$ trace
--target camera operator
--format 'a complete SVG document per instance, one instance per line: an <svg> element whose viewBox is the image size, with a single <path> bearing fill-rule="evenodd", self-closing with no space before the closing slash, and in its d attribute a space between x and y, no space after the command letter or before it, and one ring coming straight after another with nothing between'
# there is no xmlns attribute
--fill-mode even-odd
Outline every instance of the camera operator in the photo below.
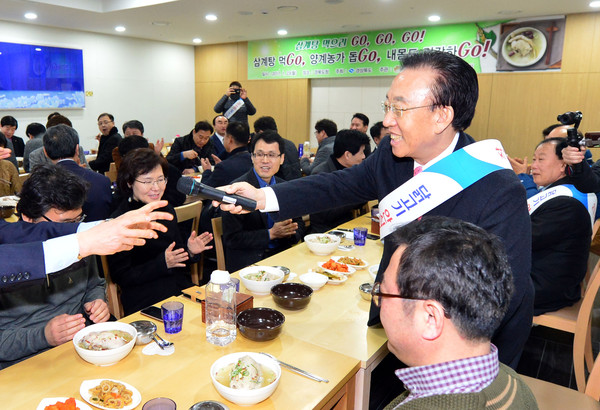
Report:
<svg viewBox="0 0 600 410"><path fill-rule="evenodd" d="M253 115L256 113L256 109L247 97L247 92L238 81L232 81L230 84L228 89L214 107L214 112L222 114L231 122L239 122L248 123L248 115Z"/></svg>

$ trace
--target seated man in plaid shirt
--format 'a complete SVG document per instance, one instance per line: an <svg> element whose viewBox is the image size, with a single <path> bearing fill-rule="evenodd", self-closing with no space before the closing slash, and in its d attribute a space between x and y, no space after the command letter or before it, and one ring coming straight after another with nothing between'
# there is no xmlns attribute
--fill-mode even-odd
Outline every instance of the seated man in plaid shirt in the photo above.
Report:
<svg viewBox="0 0 600 410"><path fill-rule="evenodd" d="M425 217L400 228L385 239L386 251L393 253L382 283L374 283L373 300L381 309L380 317L388 338L389 351L410 367L396 370L396 376L404 383L406 390L385 408L422 409L537 409L537 403L531 391L513 370L499 362L497 348L489 341L504 316L513 290L512 276L504 248L497 237L470 223L444 217Z"/></svg>

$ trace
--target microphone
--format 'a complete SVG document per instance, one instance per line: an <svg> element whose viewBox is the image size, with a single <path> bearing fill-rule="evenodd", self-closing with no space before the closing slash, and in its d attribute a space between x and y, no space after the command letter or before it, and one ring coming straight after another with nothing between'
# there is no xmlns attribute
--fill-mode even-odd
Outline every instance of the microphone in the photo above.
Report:
<svg viewBox="0 0 600 410"><path fill-rule="evenodd" d="M187 177L181 177L177 183L177 189L178 191L187 195L197 195L205 199L217 200L218 202L242 206L243 209L250 211L256 211L256 201L237 195L228 195L225 191L214 188L197 181L193 178Z"/></svg>

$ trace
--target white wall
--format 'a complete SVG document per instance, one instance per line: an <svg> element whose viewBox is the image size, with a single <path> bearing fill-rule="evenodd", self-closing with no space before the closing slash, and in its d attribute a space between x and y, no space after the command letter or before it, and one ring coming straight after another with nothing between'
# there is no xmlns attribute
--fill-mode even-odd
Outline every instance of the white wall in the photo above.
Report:
<svg viewBox="0 0 600 410"><path fill-rule="evenodd" d="M93 96L86 97L86 107L82 109L58 109L61 113L69 118L80 135L81 143L86 150L98 147L94 137L98 134L97 117L101 112L108 112L114 115L116 125L121 133L121 125L128 120L137 119L144 124L146 136L152 141L161 136L171 142L175 135L189 132L195 122L194 47L144 40L51 28L27 24L0 22L0 41L34 44L83 49L85 92L93 92ZM39 122L45 125L47 115L56 110L0 110L0 116L11 115L18 119L19 125L16 135L25 137L25 127L32 122Z"/></svg>
<svg viewBox="0 0 600 410"><path fill-rule="evenodd" d="M349 128L353 113L360 112L368 116L370 121L369 128L377 121L383 121L384 116L381 107L381 102L385 100L385 96L394 77L389 75L384 77L346 78L340 79L311 79L311 115L310 119L311 129L310 141L313 148L318 147L314 133L314 124L319 120L325 118L330 119L338 124L338 129Z"/></svg>

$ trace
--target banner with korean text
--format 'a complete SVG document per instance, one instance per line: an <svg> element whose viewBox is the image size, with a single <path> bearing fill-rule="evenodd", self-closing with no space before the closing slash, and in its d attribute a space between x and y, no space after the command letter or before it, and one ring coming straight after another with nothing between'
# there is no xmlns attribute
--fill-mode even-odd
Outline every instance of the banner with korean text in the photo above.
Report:
<svg viewBox="0 0 600 410"><path fill-rule="evenodd" d="M459 56L472 65L477 73L490 73L500 71L522 71L560 69L561 65L565 26L565 16L522 20L468 23L375 31L360 33L324 35L248 42L248 79L331 78L394 75L400 70L402 58L419 50L430 49L446 51Z"/></svg>

